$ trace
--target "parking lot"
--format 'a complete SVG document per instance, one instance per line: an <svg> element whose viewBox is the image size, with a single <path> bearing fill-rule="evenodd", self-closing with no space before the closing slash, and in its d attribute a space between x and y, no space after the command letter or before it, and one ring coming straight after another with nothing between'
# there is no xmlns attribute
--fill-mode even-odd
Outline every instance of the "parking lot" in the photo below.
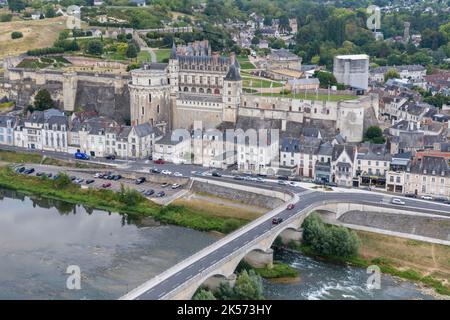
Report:
<svg viewBox="0 0 450 320"><path fill-rule="evenodd" d="M64 168L54 166L40 165L25 165L25 169L33 168L34 172L28 175L33 176L39 176L43 174L54 176L63 171L72 179L74 183L77 183L84 188L92 187L93 188L114 190L119 192L122 184L126 187L134 189L138 191L148 198L160 204L164 204L176 197L179 192L184 190L185 186L181 185L176 188L171 188L174 184L168 177L160 183L158 183L147 181L136 185L136 180L122 177L118 180L109 179L97 177L96 173L101 174L105 174L105 171L92 172L88 171L83 171L78 169ZM111 170L107 172L111 175L121 175L121 172L117 170ZM164 192L164 195L157 196L159 192ZM85 182L89 180L93 180L93 182L88 184Z"/></svg>

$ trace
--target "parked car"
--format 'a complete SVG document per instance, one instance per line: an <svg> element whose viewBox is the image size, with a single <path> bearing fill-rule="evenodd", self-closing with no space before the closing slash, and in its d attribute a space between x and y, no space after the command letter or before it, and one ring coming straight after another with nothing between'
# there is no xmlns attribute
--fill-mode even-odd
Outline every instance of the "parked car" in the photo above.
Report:
<svg viewBox="0 0 450 320"><path fill-rule="evenodd" d="M24 174L28 174L28 175L33 173L35 170L34 168L28 168L30 169L25 169L27 170L23 171Z"/></svg>
<svg viewBox="0 0 450 320"><path fill-rule="evenodd" d="M161 173L161 170L156 168L153 168L150 170L151 172L152 173L158 174Z"/></svg>
<svg viewBox="0 0 450 320"><path fill-rule="evenodd" d="M16 173L23 173L26 169L26 168L22 166L17 168L16 169Z"/></svg>
<svg viewBox="0 0 450 320"><path fill-rule="evenodd" d="M287 207L287 210L291 210L294 209L295 205L291 203L291 205L290 203Z"/></svg>
<svg viewBox="0 0 450 320"><path fill-rule="evenodd" d="M258 177L257 179L256 177L256 181L262 183L264 183L264 180L260 177Z"/></svg>
<svg viewBox="0 0 450 320"><path fill-rule="evenodd" d="M107 182L109 183L104 183L102 184L102 188L107 188L111 187L111 183Z"/></svg>
<svg viewBox="0 0 450 320"><path fill-rule="evenodd" d="M74 180L74 184L75 183L79 184L83 182L85 180L82 178L78 178Z"/></svg>
<svg viewBox="0 0 450 320"><path fill-rule="evenodd" d="M414 198L416 198L416 195L411 193L407 193L409 194L405 194L405 197Z"/></svg>
<svg viewBox="0 0 450 320"><path fill-rule="evenodd" d="M181 185L177 183L173 183L175 184L172 184L171 188L173 189L177 189L181 187Z"/></svg>
<svg viewBox="0 0 450 320"><path fill-rule="evenodd" d="M150 196L154 194L156 192L152 189L150 189L144 192L145 197L146 196Z"/></svg>
<svg viewBox="0 0 450 320"><path fill-rule="evenodd" d="M278 176L278 180L287 180L290 178L287 176Z"/></svg>
<svg viewBox="0 0 450 320"><path fill-rule="evenodd" d="M73 181L77 179L77 177L75 176L70 176L70 180Z"/></svg>
<svg viewBox="0 0 450 320"><path fill-rule="evenodd" d="M76 159L83 160L89 160L90 158L86 153L78 152L76 152L74 156L75 156Z"/></svg>
<svg viewBox="0 0 450 320"><path fill-rule="evenodd" d="M274 217L272 220L272 224L276 225L280 224L283 220L281 217Z"/></svg>
<svg viewBox="0 0 450 320"><path fill-rule="evenodd" d="M405 205L405 202L400 199L396 198L393 198L391 202L392 204L401 205Z"/></svg>
<svg viewBox="0 0 450 320"><path fill-rule="evenodd" d="M328 182L324 184L327 186L332 187L337 187L337 184L333 182Z"/></svg>
<svg viewBox="0 0 450 320"><path fill-rule="evenodd" d="M88 181L87 179L85 183L87 184L91 184L95 182L96 181L92 179L88 179Z"/></svg>
<svg viewBox="0 0 450 320"><path fill-rule="evenodd" d="M116 158L116 156L114 155L107 155L106 158L108 160L115 160Z"/></svg>
<svg viewBox="0 0 450 320"><path fill-rule="evenodd" d="M36 175L37 176L39 177L44 175L44 173L42 172L37 172Z"/></svg>
<svg viewBox="0 0 450 320"><path fill-rule="evenodd" d="M121 179L123 177L120 175L113 175L113 178L112 179L116 181Z"/></svg>
<svg viewBox="0 0 450 320"><path fill-rule="evenodd" d="M159 159L152 161L156 164L165 164L165 161L162 159Z"/></svg>
<svg viewBox="0 0 450 320"><path fill-rule="evenodd" d="M165 175L170 175L173 173L171 171L167 170L162 170L161 173Z"/></svg>
<svg viewBox="0 0 450 320"><path fill-rule="evenodd" d="M168 183L164 183L160 185L162 186L160 187L164 188L169 186L169 184Z"/></svg>
<svg viewBox="0 0 450 320"><path fill-rule="evenodd" d="M50 178L54 175L52 173L48 173L47 176L49 178Z"/></svg>
<svg viewBox="0 0 450 320"><path fill-rule="evenodd" d="M157 193L156 196L157 197L164 197L166 195L164 191L161 191Z"/></svg>
<svg viewBox="0 0 450 320"><path fill-rule="evenodd" d="M420 197L422 198L420 199L427 200L432 200L434 199L430 196L424 195Z"/></svg>
<svg viewBox="0 0 450 320"><path fill-rule="evenodd" d="M184 175L179 172L175 172L173 175L177 177L181 177Z"/></svg>
<svg viewBox="0 0 450 320"><path fill-rule="evenodd" d="M140 177L135 180L135 184L139 185L140 184L144 183L146 180L146 178L144 177Z"/></svg>
<svg viewBox="0 0 450 320"><path fill-rule="evenodd" d="M214 171L212 174L213 177L222 177L222 175L218 172Z"/></svg>
<svg viewBox="0 0 450 320"><path fill-rule="evenodd" d="M281 185L287 185L287 182L282 180L278 180L278 184Z"/></svg>
<svg viewBox="0 0 450 320"><path fill-rule="evenodd" d="M233 179L238 180L243 180L245 179L241 176L237 175L238 176L234 176Z"/></svg>

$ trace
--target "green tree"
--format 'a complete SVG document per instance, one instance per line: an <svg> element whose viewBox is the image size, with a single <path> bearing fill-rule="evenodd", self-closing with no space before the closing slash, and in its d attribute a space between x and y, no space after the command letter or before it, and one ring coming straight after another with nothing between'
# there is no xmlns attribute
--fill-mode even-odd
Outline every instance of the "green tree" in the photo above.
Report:
<svg viewBox="0 0 450 320"><path fill-rule="evenodd" d="M56 107L55 106L55 104L49 92L45 89L40 89L36 95L34 99L34 109L42 111L45 110Z"/></svg>
<svg viewBox="0 0 450 320"><path fill-rule="evenodd" d="M25 9L26 5L25 1L21 0L9 0L8 3L9 9L13 12L19 12Z"/></svg>
<svg viewBox="0 0 450 320"><path fill-rule="evenodd" d="M315 72L315 77L319 79L321 89L322 88L327 88L331 86L337 85L337 81L335 77L332 73L324 71L317 71L319 72Z"/></svg>
<svg viewBox="0 0 450 320"><path fill-rule="evenodd" d="M86 49L87 53L95 55L102 55L103 53L103 44L101 41L97 40L91 40L93 41L89 41Z"/></svg>
<svg viewBox="0 0 450 320"><path fill-rule="evenodd" d="M381 128L377 126L370 126L366 131L364 135L364 141L369 141L375 143L384 143L385 141Z"/></svg>
<svg viewBox="0 0 450 320"><path fill-rule="evenodd" d="M22 38L23 36L22 32L16 31L15 31L11 33L11 39L15 39Z"/></svg>
<svg viewBox="0 0 450 320"><path fill-rule="evenodd" d="M236 283L234 289L234 299L241 300L259 300L263 299L263 286L261 277L252 270L248 271L244 270L237 276Z"/></svg>
<svg viewBox="0 0 450 320"><path fill-rule="evenodd" d="M400 78L400 74L398 73L396 69L392 68L393 69L389 69L384 75L384 80L385 82L389 80L390 79L396 79Z"/></svg>
<svg viewBox="0 0 450 320"><path fill-rule="evenodd" d="M134 43L129 43L126 52L126 57L131 58L136 58L138 53L137 49Z"/></svg>
<svg viewBox="0 0 450 320"><path fill-rule="evenodd" d="M313 213L305 219L302 225L303 231L303 237L304 243L310 246L314 252L321 255L330 256L349 257L357 255L360 246L360 242L356 234L344 227L326 226L318 214Z"/></svg>
<svg viewBox="0 0 450 320"><path fill-rule="evenodd" d="M201 290L197 291L193 298L193 300L216 300L215 296L214 295L211 291L204 289L199 289Z"/></svg>

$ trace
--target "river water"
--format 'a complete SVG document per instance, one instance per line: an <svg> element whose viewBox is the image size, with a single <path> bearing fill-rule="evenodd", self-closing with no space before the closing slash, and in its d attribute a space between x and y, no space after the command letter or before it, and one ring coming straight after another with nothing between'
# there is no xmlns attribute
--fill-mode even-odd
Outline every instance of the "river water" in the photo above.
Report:
<svg viewBox="0 0 450 320"><path fill-rule="evenodd" d="M32 198L9 190L0 189L0 299L116 299L123 294L170 267L183 259L217 240L213 235L184 228L164 225L139 226L122 215L87 208L49 199ZM266 296L270 299L431 299L423 294L411 283L383 276L381 289L374 291L365 289L367 274L361 269L329 264L296 254L285 252L277 252L277 258L300 270L301 281L293 284L275 284L265 281ZM70 274L66 273L68 266L78 266L81 271L81 290L67 290L66 282Z"/></svg>

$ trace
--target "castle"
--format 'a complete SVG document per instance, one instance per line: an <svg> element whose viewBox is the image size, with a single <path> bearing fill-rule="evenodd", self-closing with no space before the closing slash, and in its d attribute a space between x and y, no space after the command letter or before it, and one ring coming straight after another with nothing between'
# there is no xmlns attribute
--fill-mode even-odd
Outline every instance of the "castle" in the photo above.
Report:
<svg viewBox="0 0 450 320"><path fill-rule="evenodd" d="M158 63L146 64L142 68L131 71L130 96L130 109L132 126L148 122L164 131L177 128L193 129L194 121L202 121L203 128L230 127L236 127L245 119L248 126L259 120L274 121L281 131L287 131L294 126L303 127L327 125L332 127L350 142L358 142L362 140L363 130L375 121L378 114L378 98L370 95L353 100L336 102L330 101L316 101L288 98L263 96L244 93L239 62L233 53L228 57L221 57L216 53L212 53L207 40L179 47L173 45L168 63Z"/></svg>
<svg viewBox="0 0 450 320"><path fill-rule="evenodd" d="M17 106L24 107L33 102L34 96L40 88L47 88L59 107L73 113L78 107L85 111L94 111L100 116L106 116L122 123L129 122L133 126L147 122L165 132L178 128L192 129L195 121L201 121L204 128L278 128L284 135L298 136L303 128L313 127L321 129L330 138L338 133L349 142L360 142L367 127L377 122L378 113L378 95L371 94L344 101L325 101L254 94L244 92L239 62L234 54L224 57L212 51L206 39L183 46L173 45L168 63L157 63L145 64L142 68L133 70L128 75L119 75L103 73L67 72L60 70L19 68L17 64L24 57L18 57L14 60L5 59L4 76L0 81L0 95L16 101Z"/></svg>

